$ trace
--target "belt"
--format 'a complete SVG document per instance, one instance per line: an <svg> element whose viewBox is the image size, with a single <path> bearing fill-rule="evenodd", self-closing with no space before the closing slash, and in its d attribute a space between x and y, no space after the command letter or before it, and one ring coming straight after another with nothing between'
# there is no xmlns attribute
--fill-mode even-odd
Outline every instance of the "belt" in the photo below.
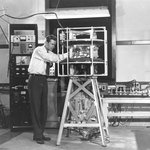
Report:
<svg viewBox="0 0 150 150"><path fill-rule="evenodd" d="M46 77L46 75L38 74L28 74L32 76L33 76Z"/></svg>

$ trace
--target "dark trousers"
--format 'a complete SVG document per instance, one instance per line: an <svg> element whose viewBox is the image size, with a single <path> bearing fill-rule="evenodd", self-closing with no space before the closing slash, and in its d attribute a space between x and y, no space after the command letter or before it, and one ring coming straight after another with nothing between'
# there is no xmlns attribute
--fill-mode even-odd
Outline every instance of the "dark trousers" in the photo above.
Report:
<svg viewBox="0 0 150 150"><path fill-rule="evenodd" d="M33 137L36 138L42 138L46 121L47 117L47 99L48 85L47 80L45 76L37 76L31 75L29 78L28 86L29 96L31 107L31 113L33 129Z"/></svg>

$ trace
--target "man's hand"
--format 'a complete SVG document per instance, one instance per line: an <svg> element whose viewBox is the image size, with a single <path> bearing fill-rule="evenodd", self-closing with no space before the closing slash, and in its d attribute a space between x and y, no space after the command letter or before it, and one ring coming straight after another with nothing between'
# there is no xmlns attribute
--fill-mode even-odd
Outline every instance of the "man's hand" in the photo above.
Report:
<svg viewBox="0 0 150 150"><path fill-rule="evenodd" d="M50 68L54 65L53 64L52 62L49 62L49 66Z"/></svg>

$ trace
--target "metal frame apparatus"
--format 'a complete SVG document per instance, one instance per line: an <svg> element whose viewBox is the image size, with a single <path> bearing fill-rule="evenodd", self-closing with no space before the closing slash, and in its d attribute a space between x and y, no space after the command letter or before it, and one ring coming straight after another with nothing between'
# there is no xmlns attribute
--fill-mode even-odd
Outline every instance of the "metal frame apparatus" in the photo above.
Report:
<svg viewBox="0 0 150 150"><path fill-rule="evenodd" d="M68 58L65 60L58 63L58 76L62 76L66 77L71 76L107 76L108 74L108 66L107 45L107 32L106 27L78 27L74 28L58 28L57 31L57 41L58 45L57 50L58 55L59 53L64 54L62 53L68 52Z"/></svg>
<svg viewBox="0 0 150 150"><path fill-rule="evenodd" d="M102 100L98 86L97 77L100 76L107 76L107 68L108 70L107 61L107 31L105 27L83 27L81 28L59 28L57 31L58 45L57 49L58 54L64 54L65 52L69 53L67 59L61 62L58 62L58 76L69 77L69 81L62 117L58 135L57 144L55 145L60 145L63 129L66 128L71 130L77 131L81 134L83 139L90 140L94 137L99 137L100 135L102 146L106 146L106 142L109 138L108 129L106 126L102 104Z"/></svg>

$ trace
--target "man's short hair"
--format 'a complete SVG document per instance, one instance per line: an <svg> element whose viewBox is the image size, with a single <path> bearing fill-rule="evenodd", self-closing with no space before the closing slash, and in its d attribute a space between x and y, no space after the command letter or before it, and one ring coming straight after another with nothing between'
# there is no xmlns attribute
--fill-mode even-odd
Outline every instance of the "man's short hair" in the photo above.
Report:
<svg viewBox="0 0 150 150"><path fill-rule="evenodd" d="M56 41L57 39L55 35L51 34L51 35L46 36L46 42L48 42L48 43L52 40Z"/></svg>

